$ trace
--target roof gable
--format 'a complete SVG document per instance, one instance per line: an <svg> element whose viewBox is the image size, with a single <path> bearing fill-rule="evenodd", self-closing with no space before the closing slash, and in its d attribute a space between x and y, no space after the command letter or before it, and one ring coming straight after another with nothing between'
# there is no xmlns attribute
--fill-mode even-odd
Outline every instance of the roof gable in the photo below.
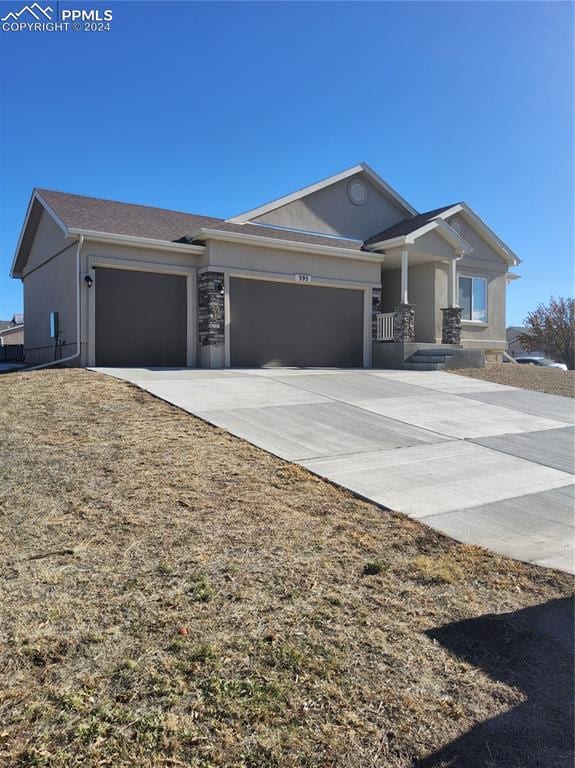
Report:
<svg viewBox="0 0 575 768"><path fill-rule="evenodd" d="M152 241L175 243L188 243L187 236L196 229L220 223L222 219L127 203L37 188L33 192L20 236L11 270L11 276L20 277L26 262L44 210L61 229L66 237L87 233L148 239Z"/></svg>
<svg viewBox="0 0 575 768"><path fill-rule="evenodd" d="M361 163L346 170L253 209L229 219L228 222L238 224L257 221L270 224L287 224L278 215L279 211L299 201L308 202L324 190L337 185L344 185L355 177L360 178L368 184L372 189L392 206L396 212L396 218L401 218L408 214L414 215L418 212L388 184L365 163ZM303 216L300 225L296 215L292 224L294 229L298 228L311 231ZM355 232L338 232L344 236L358 236ZM359 215L361 209L358 205L356 210Z"/></svg>
<svg viewBox="0 0 575 768"><path fill-rule="evenodd" d="M388 228L381 231L371 237L364 242L366 246L372 245L379 242L388 240L397 237L408 235L414 232L437 217L441 213L453 207L453 205L448 205L404 219Z"/></svg>
<svg viewBox="0 0 575 768"><path fill-rule="evenodd" d="M494 252L510 266L521 264L521 259L503 242L471 208L466 202L460 202L440 212L437 217L445 221L449 221L458 213L466 223L470 225L480 238L488 244Z"/></svg>

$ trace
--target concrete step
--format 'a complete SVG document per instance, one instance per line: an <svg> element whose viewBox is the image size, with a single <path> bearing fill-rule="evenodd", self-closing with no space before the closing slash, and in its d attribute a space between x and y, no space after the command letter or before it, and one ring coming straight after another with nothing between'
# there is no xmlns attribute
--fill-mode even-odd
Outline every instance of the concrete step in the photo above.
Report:
<svg viewBox="0 0 575 768"><path fill-rule="evenodd" d="M451 355L421 355L421 358L417 355L411 355L407 360L408 363L445 363L451 359Z"/></svg>
<svg viewBox="0 0 575 768"><path fill-rule="evenodd" d="M403 370L431 371L442 370L445 368L445 364L443 362L439 363L419 362L403 362Z"/></svg>
<svg viewBox="0 0 575 768"><path fill-rule="evenodd" d="M450 359L452 355L445 354L425 355L419 355L415 353L408 358L408 362L413 363L420 363L424 364L431 363L446 363Z"/></svg>
<svg viewBox="0 0 575 768"><path fill-rule="evenodd" d="M437 346L438 347L420 349L413 353L412 357L416 356L419 357L432 356L443 355L452 356L455 350L451 347L447 347Z"/></svg>

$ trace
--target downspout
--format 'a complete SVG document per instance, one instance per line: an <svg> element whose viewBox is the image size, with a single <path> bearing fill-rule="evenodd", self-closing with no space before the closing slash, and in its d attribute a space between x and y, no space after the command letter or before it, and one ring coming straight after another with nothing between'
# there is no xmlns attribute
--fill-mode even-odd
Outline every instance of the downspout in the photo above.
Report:
<svg viewBox="0 0 575 768"><path fill-rule="evenodd" d="M84 235L80 235L77 245L76 252L76 276L77 282L76 305L77 330L76 335L76 350L73 354L63 358L46 363L24 369L25 371L38 370L60 364L78 358L81 352L81 341L80 337L81 329L81 291L80 268L80 261L81 251L84 240Z"/></svg>

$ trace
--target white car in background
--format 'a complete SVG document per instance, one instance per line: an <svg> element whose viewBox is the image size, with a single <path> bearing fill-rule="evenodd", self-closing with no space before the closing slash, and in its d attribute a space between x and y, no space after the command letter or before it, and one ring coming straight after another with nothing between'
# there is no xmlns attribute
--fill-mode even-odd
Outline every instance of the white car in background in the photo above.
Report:
<svg viewBox="0 0 575 768"><path fill-rule="evenodd" d="M568 370L566 364L555 362L548 358L541 356L519 356L514 359L518 363L560 369L566 371Z"/></svg>

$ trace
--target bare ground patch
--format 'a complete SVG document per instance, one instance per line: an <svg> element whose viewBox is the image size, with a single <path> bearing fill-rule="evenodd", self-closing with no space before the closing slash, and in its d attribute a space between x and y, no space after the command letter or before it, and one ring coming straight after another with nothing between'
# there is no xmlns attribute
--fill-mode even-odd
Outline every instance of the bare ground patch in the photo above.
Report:
<svg viewBox="0 0 575 768"><path fill-rule="evenodd" d="M575 397L575 372L530 365L507 363L489 363L482 369L465 369L449 371L451 373L530 390L568 397Z"/></svg>
<svg viewBox="0 0 575 768"><path fill-rule="evenodd" d="M382 510L122 382L83 370L18 373L1 377L0 590L0 763L9 766L175 766L243 768L346 767L408 768L431 754L426 766L571 766L570 656L559 641L540 635L565 613L573 579L455 543L406 518Z"/></svg>

